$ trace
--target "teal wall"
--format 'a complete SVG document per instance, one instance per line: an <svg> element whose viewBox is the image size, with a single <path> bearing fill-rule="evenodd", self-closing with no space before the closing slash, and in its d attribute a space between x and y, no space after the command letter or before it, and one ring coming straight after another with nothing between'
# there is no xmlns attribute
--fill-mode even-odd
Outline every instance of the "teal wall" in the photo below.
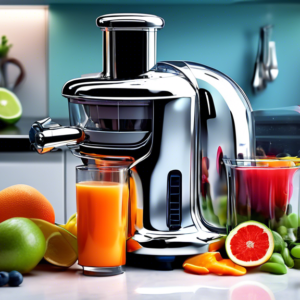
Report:
<svg viewBox="0 0 300 300"><path fill-rule="evenodd" d="M61 96L61 88L65 82L82 74L102 71L102 34L95 24L96 17L103 14L118 12L139 12L159 15L165 19L166 27L158 33L158 60L188 60L198 62L220 70L234 79L244 90L248 96L254 109L260 109L300 104L300 4L242 4L220 5L79 5L50 5L49 54L49 105L50 117L68 117L67 100ZM251 88L251 81L257 49L260 27L270 23L274 24L273 38L276 42L279 70L279 75L275 82L269 84L266 90L258 95L253 95Z"/></svg>

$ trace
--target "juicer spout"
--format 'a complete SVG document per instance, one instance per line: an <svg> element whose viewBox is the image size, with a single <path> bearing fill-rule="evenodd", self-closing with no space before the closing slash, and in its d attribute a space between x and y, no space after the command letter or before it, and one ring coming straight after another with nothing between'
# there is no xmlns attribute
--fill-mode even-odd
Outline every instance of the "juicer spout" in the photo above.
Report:
<svg viewBox="0 0 300 300"><path fill-rule="evenodd" d="M60 147L78 144L83 141L85 136L84 132L81 128L68 126L62 126L58 123L52 122L51 118L47 118L42 120L34 122L29 132L29 139L32 146L39 154L43 154L48 152L53 151Z"/></svg>

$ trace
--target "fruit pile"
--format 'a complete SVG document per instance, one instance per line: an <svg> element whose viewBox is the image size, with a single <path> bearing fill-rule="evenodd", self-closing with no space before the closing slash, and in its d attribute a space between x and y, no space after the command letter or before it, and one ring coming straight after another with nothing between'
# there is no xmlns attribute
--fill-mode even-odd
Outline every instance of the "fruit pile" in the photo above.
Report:
<svg viewBox="0 0 300 300"><path fill-rule="evenodd" d="M210 252L195 256L186 260L182 267L188 272L199 274L203 274L214 273L220 275L231 275L238 276L246 274L246 267L255 267L260 266L260 271L279 275L287 273L287 268L295 268L300 269L300 244L290 239L284 240L282 236L276 231L272 231L265 225L255 221L249 221L242 223L231 231L227 237L225 243L226 251L229 259L222 259L220 253L216 252ZM281 230L285 237L287 237L286 232ZM292 216L290 223L294 218Z"/></svg>
<svg viewBox="0 0 300 300"><path fill-rule="evenodd" d="M75 263L78 257L77 246L77 214L72 215L64 226L55 224L55 216L53 208L48 200L34 188L24 185L16 185L0 191L0 286L8 285L17 286L21 284L23 280L22 274L30 272L43 258L52 264L63 267L69 267ZM295 268L300 269L300 244L296 240L298 224L298 214L291 213L283 216L274 227L275 231L271 231L267 226L256 221L249 221L242 223L231 231L224 242L225 238L219 240L209 246L209 252L189 258L184 262L183 267L186 271L198 274L205 274L214 273L220 275L229 275L240 276L246 274L248 267L260 266L260 271L275 274L287 274L287 268ZM128 251L134 251L142 247L133 240L127 240ZM224 244L228 258L223 259L218 251ZM287 209L291 212L291 206Z"/></svg>
<svg viewBox="0 0 300 300"><path fill-rule="evenodd" d="M74 264L77 259L77 246L76 229L76 216L72 216L72 226L67 224L62 227L55 224L55 216L53 207L47 199L38 191L32 187L25 185L15 185L0 191L0 272L0 286L8 284L11 286L17 286L22 283L23 278L21 274L28 273L44 258L49 262L58 266L68 267Z"/></svg>

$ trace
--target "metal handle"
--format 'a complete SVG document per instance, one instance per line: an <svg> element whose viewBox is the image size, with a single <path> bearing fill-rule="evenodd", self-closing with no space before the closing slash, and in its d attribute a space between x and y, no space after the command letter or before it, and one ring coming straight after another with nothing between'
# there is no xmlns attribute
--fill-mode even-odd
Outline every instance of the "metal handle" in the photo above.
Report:
<svg viewBox="0 0 300 300"><path fill-rule="evenodd" d="M269 25L261 28L261 32L262 36L261 35L262 41L262 60L263 64L267 67L269 67L270 63L269 44L272 31L272 25Z"/></svg>
<svg viewBox="0 0 300 300"><path fill-rule="evenodd" d="M75 127L61 126L60 124L52 122L51 118L47 118L40 121L36 121L32 126L29 133L29 137L31 145L35 148L37 152L41 154L56 150L56 148L61 147L68 145L72 145L77 144L84 140L85 135L83 130L81 128Z"/></svg>

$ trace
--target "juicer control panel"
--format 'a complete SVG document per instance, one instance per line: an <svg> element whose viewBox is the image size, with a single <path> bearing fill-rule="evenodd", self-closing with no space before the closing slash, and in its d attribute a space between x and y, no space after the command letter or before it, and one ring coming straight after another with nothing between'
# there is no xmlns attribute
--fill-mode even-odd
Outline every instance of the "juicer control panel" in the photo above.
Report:
<svg viewBox="0 0 300 300"><path fill-rule="evenodd" d="M181 228L182 212L182 175L180 171L176 170L171 170L168 175L167 185L167 226L168 226L170 230L177 230Z"/></svg>

